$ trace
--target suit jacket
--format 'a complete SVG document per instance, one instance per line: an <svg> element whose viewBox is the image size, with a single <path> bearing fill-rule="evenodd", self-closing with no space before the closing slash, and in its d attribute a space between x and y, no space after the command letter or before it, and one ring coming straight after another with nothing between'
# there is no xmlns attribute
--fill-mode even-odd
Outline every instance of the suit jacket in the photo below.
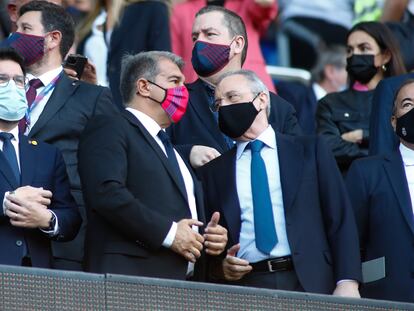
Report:
<svg viewBox="0 0 414 311"><path fill-rule="evenodd" d="M123 108L123 103L120 91L120 84L121 62L124 55L129 54L135 55L140 52L157 50L160 51L171 51L171 44L169 28L169 15L168 8L165 2L161 1L153 1L144 1L134 2L125 7L123 15L117 26L114 29L111 37L108 55L108 75L109 83L116 105Z"/></svg>
<svg viewBox="0 0 414 311"><path fill-rule="evenodd" d="M84 231L86 224L86 217L84 212L80 181L78 171L77 153L79 138L89 120L95 115L120 113L112 101L109 89L70 79L67 75L64 74L58 82L52 94L39 118L27 136L31 139L35 139L46 142L55 146L61 151L66 164L72 194L80 210L82 217L85 220L77 238L73 241L69 243L61 243L53 245L54 257L65 258L81 262L83 258L83 247Z"/></svg>
<svg viewBox="0 0 414 311"><path fill-rule="evenodd" d="M287 235L296 274L305 291L318 293L331 294L335 286L335 282L342 279L361 280L358 240L357 231L348 196L332 154L321 140L303 136L294 137L276 133L276 140L278 151L281 183L285 216ZM236 147L217 158L199 169L200 177L203 183L206 206L207 216L217 210L221 213L222 225L228 229L229 242L228 247L238 243L241 225L241 214L236 185Z"/></svg>
<svg viewBox="0 0 414 311"><path fill-rule="evenodd" d="M371 113L370 118L370 135L369 154L371 155L384 154L396 149L399 143L399 140L392 127L391 122L392 111L394 103L394 98L399 87L405 80L414 78L414 73L403 75L388 78L381 81L377 86L374 93Z"/></svg>
<svg viewBox="0 0 414 311"><path fill-rule="evenodd" d="M280 81L276 83L276 85L278 91L278 95L287 101L292 104L292 105L296 111L298 122L303 131L304 134L309 135L314 135L316 132L316 121L315 117L317 106L317 99L313 89L312 84L307 86L302 83L296 82L288 82Z"/></svg>
<svg viewBox="0 0 414 311"><path fill-rule="evenodd" d="M363 297L414 302L414 246L413 242L414 230L413 209L403 163L399 150L384 155L365 158L355 161L348 172L346 181L358 226L361 247L364 261L385 256L385 278L372 282L364 284L360 290Z"/></svg>
<svg viewBox="0 0 414 311"><path fill-rule="evenodd" d="M114 273L180 279L185 279L188 262L181 256L169 249L161 246L170 229L172 222L191 217L185 193L181 189L165 154L141 123L127 110L121 115L114 117L101 116L92 121L81 139L79 153L79 168L88 214L88 224L86 246L86 271L101 273ZM203 201L201 194L201 185L194 179L198 218L204 221Z"/></svg>
<svg viewBox="0 0 414 311"><path fill-rule="evenodd" d="M29 185L35 187L41 187L52 192L53 196L49 207L57 216L59 227L59 233L53 239L60 241L67 241L73 239L76 235L81 223L81 218L78 209L70 192L69 183L64 161L60 153L55 147L42 143L35 144L30 141L24 136L20 134L19 141L19 149L21 173L21 182L16 180L4 155L0 151L0 192L2 196L6 191L11 191L23 186ZM26 243L33 266L37 267L52 268L52 257L50 241L50 237L39 229L27 229L15 227L10 224L10 219L3 212L3 208L0 208L0 243L2 250L0 253L0 264L21 265L22 258L24 255L24 247L23 243Z"/></svg>
<svg viewBox="0 0 414 311"><path fill-rule="evenodd" d="M189 91L190 97L186 113L182 119L177 123L169 127L168 131L173 143L179 145L202 145L212 147L223 153L229 149L214 117L209 107L209 98L204 84L199 78L196 82L186 85ZM297 123L293 107L287 102L275 94L271 93L271 110L269 122L274 122L278 131L289 134L295 135L300 134L301 131Z"/></svg>

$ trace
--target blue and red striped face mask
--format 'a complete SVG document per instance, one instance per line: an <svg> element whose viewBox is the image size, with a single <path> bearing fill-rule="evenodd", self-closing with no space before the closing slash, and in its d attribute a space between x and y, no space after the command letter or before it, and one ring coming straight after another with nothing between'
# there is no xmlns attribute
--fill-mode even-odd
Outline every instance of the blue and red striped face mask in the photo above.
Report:
<svg viewBox="0 0 414 311"><path fill-rule="evenodd" d="M191 61L194 69L197 74L202 77L207 77L212 75L218 72L222 69L229 63L230 57L230 47L233 41L233 39L229 45L215 44L203 41L199 41L195 42L192 52L192 57Z"/></svg>
<svg viewBox="0 0 414 311"><path fill-rule="evenodd" d="M149 98L159 103L163 109L167 114L170 118L173 123L176 123L181 120L185 113L188 105L189 93L185 85L175 87L166 89L159 85L154 82L148 80L149 83L153 84L165 91L165 95L163 100L159 101L149 96Z"/></svg>
<svg viewBox="0 0 414 311"><path fill-rule="evenodd" d="M7 39L2 42L0 46L3 47L5 46L14 48L24 59L25 66L29 66L35 63L41 59L44 55L44 44L45 38L42 36L30 35L22 33L16 32L10 35Z"/></svg>

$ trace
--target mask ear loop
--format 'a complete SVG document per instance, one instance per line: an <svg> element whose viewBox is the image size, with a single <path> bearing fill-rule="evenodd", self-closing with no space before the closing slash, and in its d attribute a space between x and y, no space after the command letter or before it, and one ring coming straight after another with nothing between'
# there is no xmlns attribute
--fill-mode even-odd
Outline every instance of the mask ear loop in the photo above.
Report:
<svg viewBox="0 0 414 311"><path fill-rule="evenodd" d="M160 104L161 106L162 104L165 100L167 96L167 90L168 89L164 88L156 83L149 80L147 80L149 83L154 85L162 89L165 93L163 98L162 101L159 101L155 99L150 96L148 98Z"/></svg>

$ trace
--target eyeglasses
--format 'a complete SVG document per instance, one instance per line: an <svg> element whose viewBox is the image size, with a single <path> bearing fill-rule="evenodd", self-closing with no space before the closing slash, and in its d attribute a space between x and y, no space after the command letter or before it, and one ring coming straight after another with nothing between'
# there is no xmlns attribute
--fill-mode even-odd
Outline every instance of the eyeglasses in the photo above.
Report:
<svg viewBox="0 0 414 311"><path fill-rule="evenodd" d="M242 95L247 94L252 94L249 92L245 92L243 93L229 93L223 97L215 100L213 106L210 106L210 110L213 112L218 112L222 104L223 100L229 103L234 104L240 103L242 100ZM250 102L253 102L261 93L262 92L258 92Z"/></svg>
<svg viewBox="0 0 414 311"><path fill-rule="evenodd" d="M18 75L11 77L9 75L5 74L0 74L0 87L4 87L8 86L9 82L9 81L13 79L17 88L19 88L24 89L28 82L28 78L22 75Z"/></svg>

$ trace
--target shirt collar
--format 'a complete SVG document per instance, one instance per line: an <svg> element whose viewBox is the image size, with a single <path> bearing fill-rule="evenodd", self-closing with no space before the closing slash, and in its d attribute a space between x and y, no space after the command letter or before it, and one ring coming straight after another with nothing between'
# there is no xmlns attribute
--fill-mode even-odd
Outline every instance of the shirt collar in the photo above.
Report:
<svg viewBox="0 0 414 311"><path fill-rule="evenodd" d="M161 128L158 123L149 116L142 112L136 109L127 106L126 110L132 113L142 124L154 139L158 134L161 129Z"/></svg>
<svg viewBox="0 0 414 311"><path fill-rule="evenodd" d="M410 149L404 145L405 144L400 143L399 149L405 166L414 166L414 150Z"/></svg>
<svg viewBox="0 0 414 311"><path fill-rule="evenodd" d="M327 94L326 90L322 88L319 84L315 83L313 83L312 86L312 88L315 94L315 96L317 100L318 101L323 98L323 97L327 95Z"/></svg>
<svg viewBox="0 0 414 311"><path fill-rule="evenodd" d="M269 125L266 129L266 130L261 133L256 139L261 141L268 147L272 149L276 149L276 139L275 132L271 126ZM250 141L239 141L241 142L237 142L237 148L236 159L239 159L246 148Z"/></svg>
<svg viewBox="0 0 414 311"><path fill-rule="evenodd" d="M56 76L62 72L63 68L64 67L60 66L58 68L51 70L37 77L29 73L27 75L29 81L36 78L40 79L44 86L46 86L51 83L51 82Z"/></svg>

